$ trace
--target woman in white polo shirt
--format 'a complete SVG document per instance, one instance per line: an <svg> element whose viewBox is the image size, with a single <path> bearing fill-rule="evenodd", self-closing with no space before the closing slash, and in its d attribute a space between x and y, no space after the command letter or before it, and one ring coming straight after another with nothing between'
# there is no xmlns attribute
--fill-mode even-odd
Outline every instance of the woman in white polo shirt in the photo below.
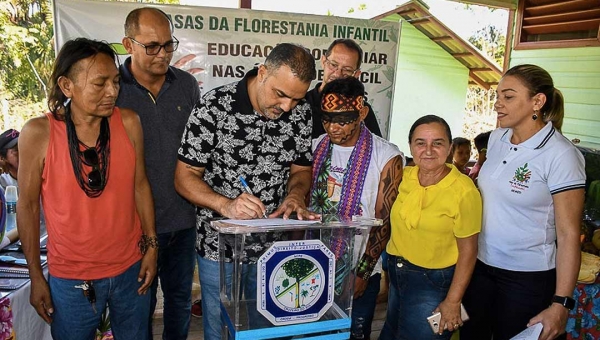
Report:
<svg viewBox="0 0 600 340"><path fill-rule="evenodd" d="M580 152L560 132L564 114L564 102L561 92L554 87L551 76L543 69L534 65L518 65L507 71L498 85L495 107L500 128L492 132L488 143L487 160L482 167L478 180L483 200L483 225L479 240L478 260L471 282L463 299L464 304L472 319L461 330L461 339L494 340L509 339L533 324L542 323L543 329L540 340L554 339L564 333L569 310L574 306L572 295L577 278L580 260L579 225L583 208L585 179L584 160Z"/></svg>

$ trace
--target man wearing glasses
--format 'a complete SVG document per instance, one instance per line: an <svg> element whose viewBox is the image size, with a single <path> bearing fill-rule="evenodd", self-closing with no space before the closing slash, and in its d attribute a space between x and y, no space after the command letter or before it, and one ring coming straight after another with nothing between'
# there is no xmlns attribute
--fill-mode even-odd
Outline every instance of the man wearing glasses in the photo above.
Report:
<svg viewBox="0 0 600 340"><path fill-rule="evenodd" d="M311 104L313 123L312 138L314 139L325 133L321 120L323 113L321 107L322 91L326 84L338 78L354 77L358 79L361 73L360 66L361 66L363 53L362 48L354 41L350 39L336 39L328 48L324 56L321 57L321 64L324 74L322 83L318 83L313 89L308 92L305 99ZM369 110L367 115L364 121L367 128L373 133L378 136L382 136L375 114L372 108L365 100L365 103Z"/></svg>
<svg viewBox="0 0 600 340"><path fill-rule="evenodd" d="M177 152L187 119L196 101L200 96L198 84L193 76L170 65L173 53L177 49L179 42L173 35L173 26L165 13L158 9L146 7L136 9L128 14L125 24L125 36L121 42L131 56L120 66L121 82L121 89L117 102L117 106L134 110L140 115L143 131L147 175L152 189L155 205L156 229L159 241L158 274L152 285L150 321L156 307L156 295L159 277L164 298L164 339L186 339L190 323L191 295L195 255L195 207L176 193L174 186L174 173L177 160ZM152 334L150 322L150 339Z"/></svg>

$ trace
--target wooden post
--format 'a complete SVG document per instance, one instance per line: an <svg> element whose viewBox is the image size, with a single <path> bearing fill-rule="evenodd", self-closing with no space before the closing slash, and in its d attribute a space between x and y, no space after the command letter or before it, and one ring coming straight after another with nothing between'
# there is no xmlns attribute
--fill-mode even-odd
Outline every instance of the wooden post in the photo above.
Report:
<svg viewBox="0 0 600 340"><path fill-rule="evenodd" d="M240 0L239 3L239 8L250 9L252 9L252 0Z"/></svg>

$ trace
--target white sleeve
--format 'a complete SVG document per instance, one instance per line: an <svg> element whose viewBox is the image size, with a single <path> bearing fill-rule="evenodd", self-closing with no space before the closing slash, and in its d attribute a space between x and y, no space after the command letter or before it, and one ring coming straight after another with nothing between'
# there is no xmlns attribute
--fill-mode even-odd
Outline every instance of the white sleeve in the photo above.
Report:
<svg viewBox="0 0 600 340"><path fill-rule="evenodd" d="M552 162L549 170L547 182L551 194L556 194L564 191L581 188L585 187L586 176L585 171L585 161L583 156L577 148L571 145L570 144L566 150L555 157Z"/></svg>

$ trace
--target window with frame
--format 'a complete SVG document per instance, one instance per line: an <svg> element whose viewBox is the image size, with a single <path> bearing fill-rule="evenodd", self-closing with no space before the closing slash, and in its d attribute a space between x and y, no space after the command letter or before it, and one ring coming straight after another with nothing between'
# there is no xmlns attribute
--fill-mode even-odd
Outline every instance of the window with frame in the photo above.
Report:
<svg viewBox="0 0 600 340"><path fill-rule="evenodd" d="M593 46L600 46L600 0L519 0L515 45L515 49L551 48L564 47Z"/></svg>

